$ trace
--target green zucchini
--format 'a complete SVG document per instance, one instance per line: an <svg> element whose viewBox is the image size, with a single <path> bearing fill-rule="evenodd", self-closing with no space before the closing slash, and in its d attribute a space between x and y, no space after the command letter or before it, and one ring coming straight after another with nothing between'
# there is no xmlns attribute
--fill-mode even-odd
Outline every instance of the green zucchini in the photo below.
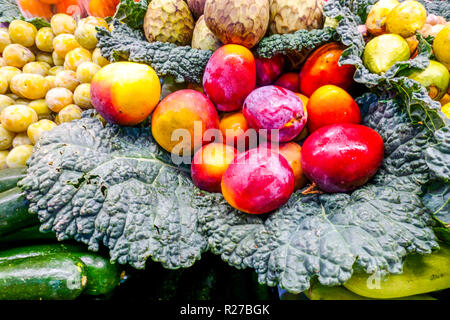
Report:
<svg viewBox="0 0 450 320"><path fill-rule="evenodd" d="M17 186L18 181L22 179L26 174L26 168L11 168L7 169L4 169L0 170L0 192L4 192L5 191L13 188Z"/></svg>
<svg viewBox="0 0 450 320"><path fill-rule="evenodd" d="M56 253L61 254L66 254L79 259L83 262L86 267L87 275L87 284L83 294L92 295L102 295L111 292L120 283L121 277L121 272L118 265L110 263L108 259L106 259L99 255L91 252L84 251L81 247L74 245L59 243L61 244L50 244L29 246L0 251L0 264L4 261L34 257L39 256L48 256Z"/></svg>
<svg viewBox="0 0 450 320"><path fill-rule="evenodd" d="M15 242L23 242L28 241L26 242L37 240L56 240L56 236L54 232L40 232L40 224L29 227L26 227L17 231L8 234L4 236L0 236L0 244L10 243Z"/></svg>
<svg viewBox="0 0 450 320"><path fill-rule="evenodd" d="M26 200L25 193L21 192L19 188L16 187L0 193L0 236L2 236L20 229L30 226L39 224L38 216L28 213L28 201Z"/></svg>
<svg viewBox="0 0 450 320"><path fill-rule="evenodd" d="M117 263L113 264L108 260L101 256L92 253L82 252L71 252L70 254L79 258L87 267L87 276L88 278L87 285L83 293L87 295L104 295L113 291L120 283L122 277L120 269Z"/></svg>
<svg viewBox="0 0 450 320"><path fill-rule="evenodd" d="M72 300L79 296L85 288L87 280L87 271L86 267L81 260L76 257L65 254L52 254L43 256L35 256L10 260L5 260L0 263L0 300Z"/></svg>
<svg viewBox="0 0 450 320"><path fill-rule="evenodd" d="M434 253L425 255L415 254L409 255L405 260L402 274L394 275L388 275L380 279L362 272L357 272L343 285L349 290L359 295L371 298L382 299L398 298L426 293L450 288L450 247L444 244L440 244L441 249Z"/></svg>

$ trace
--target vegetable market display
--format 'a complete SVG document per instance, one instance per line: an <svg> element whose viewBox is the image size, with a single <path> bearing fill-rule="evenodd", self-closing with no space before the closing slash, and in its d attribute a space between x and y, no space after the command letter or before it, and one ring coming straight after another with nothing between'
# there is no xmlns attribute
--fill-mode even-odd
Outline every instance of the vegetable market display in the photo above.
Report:
<svg viewBox="0 0 450 320"><path fill-rule="evenodd" d="M127 286L127 274L135 275L162 267L170 289L188 280L170 281L200 264L211 252L234 269L249 269L261 284L286 290L282 300L303 292L310 299L433 299L436 292L450 288L449 215L450 26L447 3L407 0L304 0L300 1L196 0L111 1L103 8L93 0L73 17L51 4L49 16L37 12L25 15L24 4L1 0L7 9L0 17L7 25L0 32L0 143L2 158L0 176L0 243L17 246L0 252L0 299L72 299L88 295L109 297ZM194 298L213 299L210 282L218 283L220 274L197 275L206 286ZM52 269L55 278L41 276L45 269ZM53 281L73 285L51 289ZM26 282L18 278L27 269Z"/></svg>

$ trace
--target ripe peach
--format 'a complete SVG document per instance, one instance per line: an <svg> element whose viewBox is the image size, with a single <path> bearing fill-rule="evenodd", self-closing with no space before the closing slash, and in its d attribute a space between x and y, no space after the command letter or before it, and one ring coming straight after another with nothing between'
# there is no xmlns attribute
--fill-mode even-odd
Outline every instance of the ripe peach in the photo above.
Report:
<svg viewBox="0 0 450 320"><path fill-rule="evenodd" d="M347 91L353 83L353 76L355 71L355 67L351 65L345 65L339 66L338 62L345 47L341 43L333 42L324 45L315 50L307 59L300 72L300 82L299 84L300 92L310 97L315 90L324 85L330 84L338 86Z"/></svg>
<svg viewBox="0 0 450 320"><path fill-rule="evenodd" d="M237 150L234 148L228 145L220 143L211 143L204 146L195 153L191 165L191 176L194 183L198 188L211 192L221 192L221 183L222 177L229 165L237 154Z"/></svg>
<svg viewBox="0 0 450 320"><path fill-rule="evenodd" d="M263 214L275 210L287 202L294 190L294 174L287 160L280 154L267 148L259 147L237 155L228 167L222 178L221 187L222 193L227 202L233 207L244 212L254 214Z"/></svg>
<svg viewBox="0 0 450 320"><path fill-rule="evenodd" d="M266 136L268 140L274 141L285 142L293 140L297 136L298 136L306 124L307 120L302 101L296 94L289 90L279 87L270 85L256 89L246 98L243 108L243 114L250 126L259 132L262 136ZM272 132L272 130L278 130L278 136L276 136L276 132Z"/></svg>
<svg viewBox="0 0 450 320"><path fill-rule="evenodd" d="M223 142L230 145L234 147L241 152L248 148L249 144L250 136L248 131L249 127L248 123L241 111L239 111L234 113L226 114L221 118L219 125L224 141ZM256 132L255 134L255 141L256 139Z"/></svg>
<svg viewBox="0 0 450 320"><path fill-rule="evenodd" d="M161 91L161 87L160 82L154 70L148 65L130 62L120 62L107 65L97 72L93 78L91 84L91 100L94 107L106 121L121 125L135 125L145 120L151 113L159 102Z"/></svg>
<svg viewBox="0 0 450 320"><path fill-rule="evenodd" d="M252 53L246 48L239 45L230 44L223 46L214 52L206 66L203 78L203 87L206 94L211 100L219 111L229 112L241 109L244 101L247 96L256 87L256 73L255 60Z"/></svg>
<svg viewBox="0 0 450 320"><path fill-rule="evenodd" d="M274 85L279 86L285 88L294 92L298 92L299 90L299 77L298 73L291 72L281 75L278 79L274 84Z"/></svg>
<svg viewBox="0 0 450 320"><path fill-rule="evenodd" d="M271 84L278 78L283 70L285 60L282 55L277 55L269 59L257 57L255 58L256 72L256 84L259 86L263 86Z"/></svg>
<svg viewBox="0 0 450 320"><path fill-rule="evenodd" d="M307 103L308 121L308 131L311 133L320 128L331 124L350 123L359 124L361 121L361 116L359 107L352 97L344 90L339 87L332 85L325 85L316 90L311 96Z"/></svg>
<svg viewBox="0 0 450 320"><path fill-rule="evenodd" d="M220 139L221 137L219 129L219 116L211 101L203 94L197 91L190 89L182 89L174 92L170 94L161 101L156 108L152 116L152 123L151 127L153 136L159 145L167 151L180 155L193 154L194 150L211 141L214 136L207 137L207 133L211 133L210 129L216 129Z"/></svg>

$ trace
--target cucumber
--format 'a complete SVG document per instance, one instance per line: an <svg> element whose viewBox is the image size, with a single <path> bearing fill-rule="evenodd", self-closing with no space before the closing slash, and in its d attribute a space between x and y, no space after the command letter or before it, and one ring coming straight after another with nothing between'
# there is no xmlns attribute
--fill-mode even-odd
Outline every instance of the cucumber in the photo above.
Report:
<svg viewBox="0 0 450 320"><path fill-rule="evenodd" d="M75 245L65 244L47 244L45 245L37 245L6 250L0 252L0 264L4 261L34 257L51 255L56 253L61 254L65 254L80 259L86 267L87 275L87 284L83 294L92 295L103 295L111 292L119 285L121 278L121 272L118 265L110 263L108 260L97 254L89 252L85 252L81 247Z"/></svg>
<svg viewBox="0 0 450 320"><path fill-rule="evenodd" d="M377 300L379 299L370 298L361 296L354 293L342 286L337 286L331 287L325 286L318 283L312 285L310 289L303 293L311 300ZM420 294L422 295L417 295L400 298L388 299L386 300L438 300L426 294Z"/></svg>
<svg viewBox="0 0 450 320"><path fill-rule="evenodd" d="M11 168L7 169L4 169L0 170L0 192L4 192L5 191L13 188L17 186L18 181L22 179L26 174L26 168Z"/></svg>
<svg viewBox="0 0 450 320"><path fill-rule="evenodd" d="M434 253L425 255L415 254L409 255L405 260L402 274L394 275L389 275L380 279L362 272L357 272L343 285L349 290L359 295L370 298L383 299L398 298L426 293L450 288L450 247L444 244L440 244L441 249Z"/></svg>
<svg viewBox="0 0 450 320"><path fill-rule="evenodd" d="M79 296L85 288L87 279L87 272L86 267L78 258L65 254L52 254L43 256L35 256L10 260L5 260L0 263L0 300L72 300Z"/></svg>
<svg viewBox="0 0 450 320"><path fill-rule="evenodd" d="M0 244L16 242L21 242L39 240L56 240L56 236L54 232L40 232L40 225L35 225L33 226L24 228L4 236L0 236Z"/></svg>
<svg viewBox="0 0 450 320"><path fill-rule="evenodd" d="M0 236L2 236L20 229L30 226L39 224L38 216L28 213L28 201L26 200L25 193L21 192L19 188L15 187L11 189L0 193Z"/></svg>

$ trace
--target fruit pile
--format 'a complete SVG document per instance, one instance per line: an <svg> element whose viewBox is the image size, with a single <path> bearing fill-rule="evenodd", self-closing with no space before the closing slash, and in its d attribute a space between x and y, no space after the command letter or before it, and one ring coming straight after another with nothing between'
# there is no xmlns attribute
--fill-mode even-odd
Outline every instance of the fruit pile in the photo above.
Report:
<svg viewBox="0 0 450 320"><path fill-rule="evenodd" d="M109 27L104 18L90 17L82 19L77 23L73 17L65 14L56 14L51 19L51 27L43 27L38 30L33 24L20 20L13 20L8 27L0 29L0 135L0 168L10 168L23 167L31 154L33 145L37 142L43 133L50 130L59 124L81 118L82 110L92 108L90 97L90 82L96 72L109 62L101 56L97 47L96 26Z"/></svg>
<svg viewBox="0 0 450 320"><path fill-rule="evenodd" d="M366 38L368 42L364 50L363 59L364 64L372 73L379 74L385 73L395 64L417 56L419 42L416 35L418 33L425 37L435 37L433 44L433 50L436 60L430 60L430 64L425 70L409 72L404 75L420 83L428 90L429 96L433 99L441 102L443 112L450 116L449 112L450 92L449 86L450 80L450 57L448 46L450 35L450 23L440 16L428 15L423 5L416 1L410 0L399 3L397 0L380 0L371 8L365 24L368 34Z"/></svg>
<svg viewBox="0 0 450 320"><path fill-rule="evenodd" d="M444 17L428 13L418 0L361 0L349 3L336 0L188 0L119 1L111 24L99 17L75 18L65 14L53 14L49 27L36 28L30 20L15 20L0 31L0 168L26 167L26 175L12 181L7 193L0 193L0 220L19 221L55 233L58 239L75 239L95 250L105 245L113 261L144 269L148 257L169 269L188 268L209 250L239 269L254 268L260 282L298 293L311 287L336 286L339 292L371 298L398 298L449 288L448 251L440 250L422 283L409 287L401 284L410 276L391 277L381 292L365 291L369 272L400 274L407 254L417 253L420 261L409 266L414 270L423 257L448 243L448 153L450 106L450 26ZM38 214L39 221L29 219L28 213ZM5 181L15 172L4 170ZM4 208L14 207L20 218ZM435 282L434 272L442 274Z"/></svg>

